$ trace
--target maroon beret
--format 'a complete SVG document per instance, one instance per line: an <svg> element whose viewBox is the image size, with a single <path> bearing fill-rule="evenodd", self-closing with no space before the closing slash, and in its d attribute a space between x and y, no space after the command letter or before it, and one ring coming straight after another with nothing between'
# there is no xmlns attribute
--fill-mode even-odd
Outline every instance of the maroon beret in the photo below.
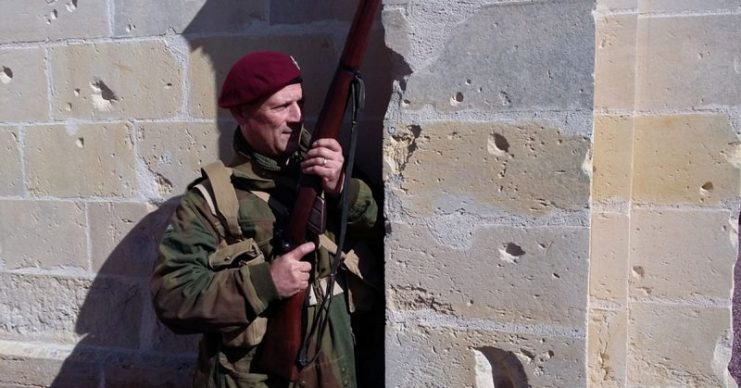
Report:
<svg viewBox="0 0 741 388"><path fill-rule="evenodd" d="M279 52L269 51L261 51L247 54L234 63L224 81L218 103L221 108L227 109L245 104L251 103L263 97L268 97L288 85L302 82L300 69L296 61L290 56Z"/></svg>

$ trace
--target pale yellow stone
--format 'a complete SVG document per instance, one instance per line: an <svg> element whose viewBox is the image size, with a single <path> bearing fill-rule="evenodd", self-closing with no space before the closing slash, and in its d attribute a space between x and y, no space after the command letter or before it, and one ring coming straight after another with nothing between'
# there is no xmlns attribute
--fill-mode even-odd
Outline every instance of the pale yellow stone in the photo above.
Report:
<svg viewBox="0 0 741 388"><path fill-rule="evenodd" d="M594 127L593 166L592 200L596 202L605 201L626 201L630 200L633 139L633 119L625 116L596 116Z"/></svg>
<svg viewBox="0 0 741 388"><path fill-rule="evenodd" d="M628 386L643 387L724 387L725 377L714 370L716 349L723 341L730 324L730 308L672 305L665 305L653 303L632 303L629 314L628 351L627 367Z"/></svg>
<svg viewBox="0 0 741 388"><path fill-rule="evenodd" d="M741 5L741 0L638 0L638 12L645 12L681 12L686 13L690 12L729 11L737 11Z"/></svg>
<svg viewBox="0 0 741 388"><path fill-rule="evenodd" d="M247 53L262 50L271 50L284 52L294 57L301 68L304 80L305 114L310 117L318 114L337 63L337 54L330 36L326 35L309 36L304 34L295 36L274 36L267 39L263 37L204 38L191 41L189 76L191 84L189 106L191 115L197 117L214 118L218 114L225 117L229 116L229 111L217 110L216 100L222 88L223 80L234 62Z"/></svg>
<svg viewBox="0 0 741 388"><path fill-rule="evenodd" d="M26 158L27 168L26 179L29 191L37 195L47 195L63 197L104 196L133 196L138 186L134 162L134 154L130 128L124 123L96 124L78 124L70 122L66 125L57 125L28 127L26 131Z"/></svg>
<svg viewBox="0 0 741 388"><path fill-rule="evenodd" d="M594 105L595 109L616 110L632 110L635 104L635 74L637 14L621 14L619 15L611 15L595 19L596 32L595 53L595 67L594 71L595 81L595 94Z"/></svg>
<svg viewBox="0 0 741 388"><path fill-rule="evenodd" d="M0 195L21 195L23 187L21 169L22 161L21 163L19 134L18 129L14 127L0 126L0 180L3 184L0 188Z"/></svg>
<svg viewBox="0 0 741 388"><path fill-rule="evenodd" d="M655 210L633 209L631 216L631 256L630 297L640 299L653 297L690 300L700 298L713 298L727 301L732 284L732 267L736 257L736 250L729 238L729 212L725 210Z"/></svg>
<svg viewBox="0 0 741 388"><path fill-rule="evenodd" d="M122 42L75 44L54 47L49 50L52 64L52 73L54 82L53 109L53 116L57 118L79 118L90 119L113 118L166 118L174 116L181 106L182 96L182 66L163 41L139 41L135 42Z"/></svg>
<svg viewBox="0 0 741 388"><path fill-rule="evenodd" d="M626 310L608 310L594 309L589 312L588 331L588 348L589 382L591 387L625 387L625 382L627 327L627 319Z"/></svg>
<svg viewBox="0 0 741 388"><path fill-rule="evenodd" d="M627 301L627 296L629 265L629 219L626 215L605 213L592 214L590 250L590 285L589 296L591 301L598 301L618 304L624 307Z"/></svg>
<svg viewBox="0 0 741 388"><path fill-rule="evenodd" d="M0 10L2 10L0 26L0 43L39 41L65 39L102 37L108 33L108 4L104 1L83 1L71 0L59 1L55 0L37 1L26 1L0 0Z"/></svg>
<svg viewBox="0 0 741 388"><path fill-rule="evenodd" d="M6 269L69 267L87 269L87 247L85 231L85 215L83 205L69 202L38 201L26 200L1 200L0 205L0 250Z"/></svg>
<svg viewBox="0 0 741 388"><path fill-rule="evenodd" d="M153 181L149 182L154 188L155 193L165 198L184 193L189 183L201 176L200 169L206 165L217 160L221 160L228 163L233 154L232 147L233 137L236 124L224 123L218 127L215 123L200 123L176 122L174 123L142 123L139 127L139 148L140 154L152 176Z"/></svg>
<svg viewBox="0 0 741 388"><path fill-rule="evenodd" d="M738 38L738 27L741 22L741 14L721 14L717 15L662 17L643 17L639 19L637 39L637 89L636 109L643 111L658 109L681 109L724 106L736 106L741 104L741 58L741 42Z"/></svg>
<svg viewBox="0 0 741 388"><path fill-rule="evenodd" d="M19 121L48 120L49 113L47 77L45 73L46 64L44 58L44 50L39 48L2 48L0 52L0 121Z"/></svg>
<svg viewBox="0 0 741 388"><path fill-rule="evenodd" d="M596 0L596 10L599 12L612 12L616 11L637 10L638 6L640 0Z"/></svg>
<svg viewBox="0 0 741 388"><path fill-rule="evenodd" d="M657 204L683 204L712 205L727 200L737 200L739 191L739 170L729 161L733 159L734 145L739 140L731 128L727 116L714 114L688 114L690 115L636 117L635 124L633 174L633 200L638 203Z"/></svg>
<svg viewBox="0 0 741 388"><path fill-rule="evenodd" d="M403 177L401 188L405 209L420 215L431 214L442 209L453 211L461 207L461 202L472 202L477 205L528 215L544 215L557 209L576 210L586 208L589 196L589 177L582 169L591 140L584 136L562 134L559 129L528 122L518 124L454 122L428 124L413 130L417 132L416 138L391 138L386 147L394 147L393 142L400 141L401 151L393 161L395 168Z"/></svg>

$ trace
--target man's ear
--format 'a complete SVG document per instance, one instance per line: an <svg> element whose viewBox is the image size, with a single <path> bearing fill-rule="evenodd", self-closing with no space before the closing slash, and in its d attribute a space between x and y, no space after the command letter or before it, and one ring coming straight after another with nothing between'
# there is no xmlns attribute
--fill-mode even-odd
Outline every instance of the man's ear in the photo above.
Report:
<svg viewBox="0 0 741 388"><path fill-rule="evenodd" d="M233 107L229 109L232 116L237 122L238 124L242 125L245 121L240 108L236 107Z"/></svg>

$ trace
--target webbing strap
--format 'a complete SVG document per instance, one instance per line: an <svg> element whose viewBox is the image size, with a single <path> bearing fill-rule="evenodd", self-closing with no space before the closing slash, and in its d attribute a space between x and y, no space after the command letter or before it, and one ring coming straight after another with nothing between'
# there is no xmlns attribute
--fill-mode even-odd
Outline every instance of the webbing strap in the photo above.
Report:
<svg viewBox="0 0 741 388"><path fill-rule="evenodd" d="M227 234L238 238L242 236L241 229L238 222L238 217L239 205L235 190L231 182L231 171L225 167L221 161L216 161L202 168L203 173L211 183L216 210L225 219L226 223Z"/></svg>

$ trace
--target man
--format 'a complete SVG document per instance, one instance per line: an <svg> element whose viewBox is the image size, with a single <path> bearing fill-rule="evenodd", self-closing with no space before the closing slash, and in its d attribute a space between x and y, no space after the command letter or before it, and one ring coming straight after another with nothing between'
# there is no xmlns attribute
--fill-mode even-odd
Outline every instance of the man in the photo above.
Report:
<svg viewBox="0 0 741 388"><path fill-rule="evenodd" d="M160 257L151 282L155 309L160 319L176 332L203 332L194 384L199 387L356 386L352 335L347 303L340 276L327 313L327 326L316 325L332 256L325 248L308 241L283 253L279 247L282 231L286 228L288 212L296 193L299 172L319 176L327 199L329 237L333 236L332 214L338 212L341 196L350 201L348 225L351 232L362 233L369 230L376 221L377 206L366 183L343 175L344 160L341 145L335 139L320 139L309 146L307 133L303 129L301 72L293 58L278 52L257 52L242 57L232 67L225 80L219 100L219 106L229 110L239 125L233 141L237 157L231 163L231 182L236 190L238 202L238 222L241 235L257 246L254 250L235 258L216 254L223 244L224 219L214 212L213 198L209 198L216 185L208 181L197 181L185 195L173 216L160 245ZM306 348L311 362L301 370L299 380L290 383L260 368L261 340L271 307L302 290L308 290L311 297L304 306ZM344 179L351 179L347 191L343 192ZM313 261L300 261L305 255L313 255ZM269 198L260 197L260 192L269 194Z"/></svg>

